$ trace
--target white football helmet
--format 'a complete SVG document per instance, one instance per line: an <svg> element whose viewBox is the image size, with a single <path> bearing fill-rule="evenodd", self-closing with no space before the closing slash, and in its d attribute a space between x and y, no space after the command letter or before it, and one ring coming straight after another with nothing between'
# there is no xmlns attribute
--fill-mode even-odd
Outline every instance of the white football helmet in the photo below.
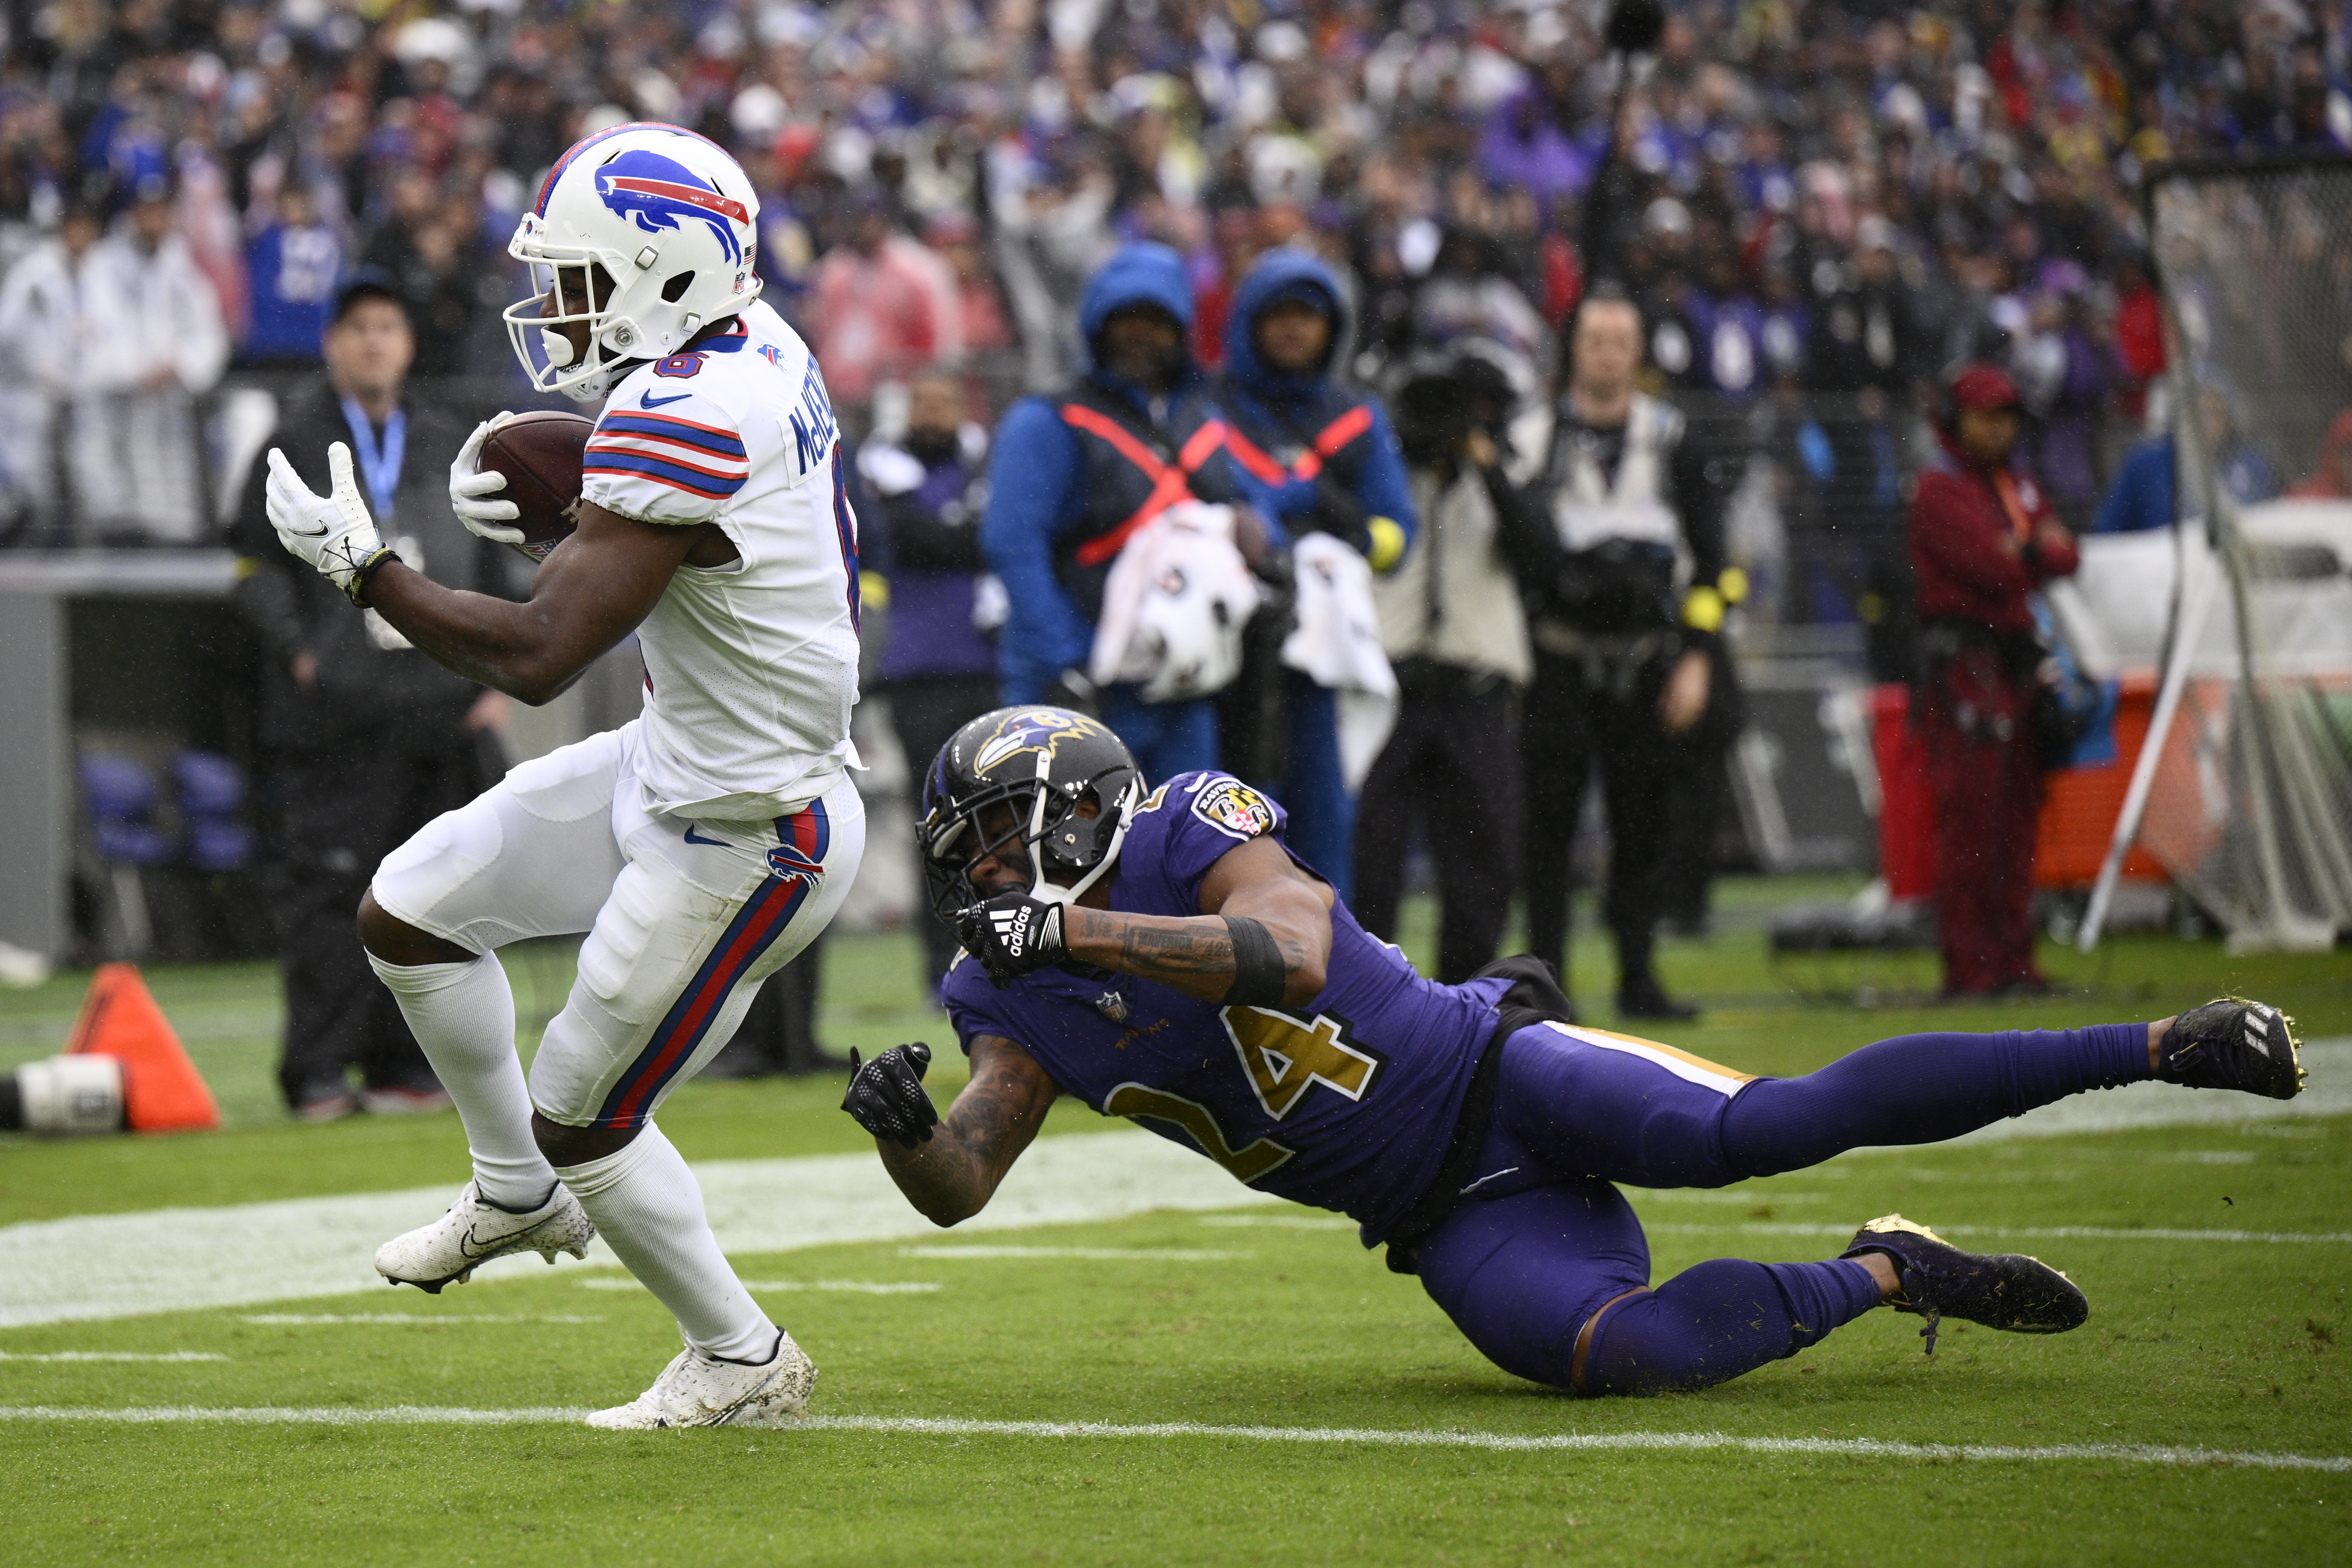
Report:
<svg viewBox="0 0 2352 1568"><path fill-rule="evenodd" d="M510 341L534 387L587 403L598 400L634 363L676 353L700 328L739 313L757 299L762 286L754 270L758 200L740 165L715 143L681 127L632 122L603 131L576 142L552 166L509 246L509 254L530 266L536 293L503 312ZM564 329L583 323L587 350L577 355ZM551 294L555 309L541 312Z"/></svg>

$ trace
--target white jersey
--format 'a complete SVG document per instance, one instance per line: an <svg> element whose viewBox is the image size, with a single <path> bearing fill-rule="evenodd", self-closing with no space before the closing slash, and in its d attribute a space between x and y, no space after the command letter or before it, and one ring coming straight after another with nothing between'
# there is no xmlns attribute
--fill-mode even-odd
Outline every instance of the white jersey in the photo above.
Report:
<svg viewBox="0 0 2352 1568"><path fill-rule="evenodd" d="M754 303L722 334L687 353L641 365L614 387L585 447L583 499L623 517L667 525L718 524L740 552L740 560L717 567L681 566L637 634L649 679L638 773L649 810L720 820L758 820L788 814L854 760L848 727L858 688L858 526L845 491L839 437L821 372L804 342L768 305Z"/></svg>

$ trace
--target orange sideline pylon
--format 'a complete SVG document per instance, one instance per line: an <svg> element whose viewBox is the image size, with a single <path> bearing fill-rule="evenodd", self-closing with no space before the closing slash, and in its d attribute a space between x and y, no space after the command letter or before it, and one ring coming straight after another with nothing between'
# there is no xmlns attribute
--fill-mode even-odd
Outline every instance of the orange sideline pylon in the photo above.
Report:
<svg viewBox="0 0 2352 1568"><path fill-rule="evenodd" d="M98 967L67 1044L66 1054L103 1054L118 1059L124 1071L127 1123L133 1131L151 1131L216 1129L220 1122L215 1100L132 963L113 962Z"/></svg>

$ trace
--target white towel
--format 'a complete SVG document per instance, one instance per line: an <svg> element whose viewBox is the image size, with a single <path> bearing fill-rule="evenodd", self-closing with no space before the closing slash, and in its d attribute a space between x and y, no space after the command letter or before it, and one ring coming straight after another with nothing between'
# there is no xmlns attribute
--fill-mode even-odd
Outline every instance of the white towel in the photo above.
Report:
<svg viewBox="0 0 2352 1568"><path fill-rule="evenodd" d="M1299 537L1293 549L1297 583L1296 626L1283 645L1282 661L1337 694L1340 757L1346 786L1357 792L1394 724L1399 703L1399 685L1382 646L1370 565L1357 551L1324 532Z"/></svg>
<svg viewBox="0 0 2352 1568"><path fill-rule="evenodd" d="M1233 681L1241 665L1243 628L1260 603L1260 591L1234 543L1234 521L1230 508L1187 501L1169 508L1132 536L1111 566L1089 662L1089 678L1098 685L1137 682L1145 702L1176 701L1211 694Z"/></svg>

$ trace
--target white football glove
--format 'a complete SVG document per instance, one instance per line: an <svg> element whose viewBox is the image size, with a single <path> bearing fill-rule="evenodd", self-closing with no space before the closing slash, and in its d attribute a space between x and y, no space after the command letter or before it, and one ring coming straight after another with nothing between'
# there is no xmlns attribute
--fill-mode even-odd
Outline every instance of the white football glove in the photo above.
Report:
<svg viewBox="0 0 2352 1568"><path fill-rule="evenodd" d="M356 485L349 446L336 441L329 449L331 493L323 498L310 491L278 448L272 447L268 457L267 514L285 548L324 575L356 604L362 603L367 574L394 553L385 547Z"/></svg>
<svg viewBox="0 0 2352 1568"><path fill-rule="evenodd" d="M520 529L499 526L520 518L520 509L513 500L492 499L508 487L504 474L478 469L479 452L491 433L516 417L511 412L503 411L478 426L454 459L449 471L449 497L454 512L466 528L478 536L502 544L521 545L525 537Z"/></svg>

